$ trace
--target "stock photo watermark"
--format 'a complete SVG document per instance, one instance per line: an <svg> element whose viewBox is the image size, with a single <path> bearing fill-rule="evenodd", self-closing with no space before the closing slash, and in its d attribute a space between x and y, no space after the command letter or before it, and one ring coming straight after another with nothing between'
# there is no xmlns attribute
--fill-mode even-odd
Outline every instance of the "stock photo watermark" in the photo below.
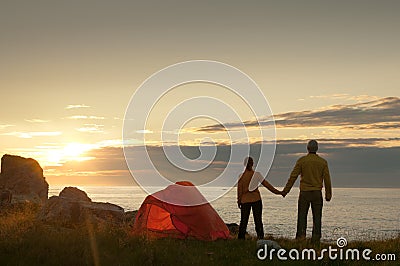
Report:
<svg viewBox="0 0 400 266"><path fill-rule="evenodd" d="M328 248L324 248L318 251L312 248L306 248L301 250L295 249L286 250L282 248L270 247L266 244L265 244L257 250L257 259L271 261L276 258L281 261L286 261L290 260L295 261L303 260L312 261L317 261L326 259L333 260L358 261L362 260L367 261L397 261L396 254L392 253L374 253L372 249L366 248L362 249L358 248L346 248L347 244L347 239L343 237L339 237L336 242L336 246L329 245Z"/></svg>
<svg viewBox="0 0 400 266"><path fill-rule="evenodd" d="M275 153L275 122L266 97L255 82L245 73L234 67L220 62L204 60L194 60L171 65L157 72L144 81L131 98L125 113L123 129L123 138L124 156L131 174L137 183L149 194L156 192L159 188L174 184L155 164L151 152L153 145L147 136L157 134L162 142L155 145L162 148L167 162L176 169L184 171L183 178L188 178L194 173L204 170L214 163L217 156L218 143L213 138L214 134L207 134L200 142L198 148L200 155L196 158L189 158L182 151L179 140L184 126L189 121L200 117L212 120L228 135L229 141L223 145L230 147L230 155L218 176L205 183L196 185L200 191L205 188L222 187L233 188L237 181L237 167L250 152L252 142L246 122L250 117L241 117L240 112L245 107L251 111L252 131L258 130L259 139L261 148L256 159L262 163L262 168L255 169L266 176L272 164ZM233 106L227 102L224 96L197 95L193 97L184 98L169 110L157 113L157 119L162 121L161 128L149 128L149 116L157 107L164 98L175 89L186 85L199 83L209 84L229 91L231 97L237 97L244 104L240 106ZM194 199L184 205L198 205L215 200L225 194L229 190L211 190L206 193L204 199ZM172 204L182 205L173 198L163 199ZM232 128L231 121L235 122L236 127ZM259 125L263 118L263 126ZM132 143L137 143L133 149ZM186 186L181 189L191 189Z"/></svg>

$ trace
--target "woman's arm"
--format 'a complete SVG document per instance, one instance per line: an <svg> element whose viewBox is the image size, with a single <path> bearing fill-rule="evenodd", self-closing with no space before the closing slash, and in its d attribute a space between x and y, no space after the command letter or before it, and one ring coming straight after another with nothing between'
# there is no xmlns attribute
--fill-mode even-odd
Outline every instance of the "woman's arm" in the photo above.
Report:
<svg viewBox="0 0 400 266"><path fill-rule="evenodd" d="M275 194L280 195L282 194L282 192L278 190L267 181L265 179L262 181L262 185L268 189L270 191Z"/></svg>

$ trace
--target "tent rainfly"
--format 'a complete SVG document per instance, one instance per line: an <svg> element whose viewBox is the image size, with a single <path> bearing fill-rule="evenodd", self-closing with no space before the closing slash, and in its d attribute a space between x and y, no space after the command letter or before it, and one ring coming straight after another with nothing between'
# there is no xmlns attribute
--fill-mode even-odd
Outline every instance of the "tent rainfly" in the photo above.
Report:
<svg viewBox="0 0 400 266"><path fill-rule="evenodd" d="M227 239L230 237L229 230L218 214L193 184L187 181L182 181L171 185L164 189L146 197L137 213L133 229L133 235L138 236L145 236L151 238L163 238L167 237L183 239L189 238L193 238L201 240L212 241L218 239ZM200 205L190 206L192 202L203 202ZM173 202L174 204L168 203Z"/></svg>

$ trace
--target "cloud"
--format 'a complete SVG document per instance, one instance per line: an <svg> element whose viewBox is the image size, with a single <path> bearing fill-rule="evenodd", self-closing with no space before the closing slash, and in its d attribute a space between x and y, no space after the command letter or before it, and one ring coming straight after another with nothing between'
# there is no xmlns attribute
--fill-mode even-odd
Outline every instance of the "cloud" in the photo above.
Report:
<svg viewBox="0 0 400 266"><path fill-rule="evenodd" d="M309 127L332 126L372 125L376 123L395 123L399 125L400 121L400 98L396 97L389 97L381 99L367 102L348 105L334 105L321 110L311 111L291 112L275 115L275 122L278 127ZM261 123L268 123L269 121L262 120Z"/></svg>
<svg viewBox="0 0 400 266"><path fill-rule="evenodd" d="M374 129L384 129L382 130L389 129L399 129L399 122L382 122L384 123L379 123L364 125L354 125L344 127L347 129L361 130Z"/></svg>
<svg viewBox="0 0 400 266"><path fill-rule="evenodd" d="M328 95L313 95L309 96L309 98L326 99L345 99L345 98L347 99L351 96L348 94L332 94Z"/></svg>
<svg viewBox="0 0 400 266"><path fill-rule="evenodd" d="M354 147L363 148L367 148L372 147L377 148L396 147L400 147L400 138L396 137L394 138L345 138L341 139L325 138L318 139L319 142L322 143L322 146L328 148L339 148L341 149ZM277 145L296 145L304 147L307 140L301 139L289 139L285 140L281 140L277 141Z"/></svg>
<svg viewBox="0 0 400 266"><path fill-rule="evenodd" d="M340 94L329 94L327 95L315 95L309 96L309 98L314 99L326 99L333 100L350 101L361 102L378 100L381 99L377 96L367 95L360 95Z"/></svg>
<svg viewBox="0 0 400 266"><path fill-rule="evenodd" d="M76 105L68 105L64 108L67 109L71 109L86 108L90 108L90 106L83 104L78 104Z"/></svg>
<svg viewBox="0 0 400 266"><path fill-rule="evenodd" d="M367 102L345 105L334 105L318 110L308 110L296 112L290 112L278 114L274 116L275 124L277 128L298 128L321 127L329 126L334 127L342 127L347 128L359 126L362 129L391 129L400 127L400 97L389 97ZM218 124L205 126L197 129L197 131L204 132L219 132L226 129L233 130L241 128L243 124L240 122L234 123L227 123L223 125ZM259 121L251 120L242 122L246 127L271 126L274 122L272 117L265 117Z"/></svg>
<svg viewBox="0 0 400 266"><path fill-rule="evenodd" d="M400 187L398 160L398 155L400 151L400 138L388 139L375 138L373 139L324 139L320 140L319 154L328 160L334 188L341 187ZM55 169L50 175L55 176L62 176L77 177L90 176L95 184L99 177L107 179L109 184L118 177L125 177L130 181L130 174L126 164L122 147L104 147L88 151L86 155L93 159L85 161L70 161L60 166L50 168ZM201 185L212 180L223 172L229 160L231 147L227 145L219 145L216 156L212 164L205 170L197 172L188 172L180 169L171 164L165 156L163 147L150 146L147 150L153 164L163 176L174 182L180 180L188 180ZM274 186L284 186L297 159L306 154L306 140L285 140L277 142L275 158L267 178ZM132 161L141 169L140 173L149 178L153 177L154 173L143 160L144 155L134 150L139 147L126 147L129 155L127 159ZM199 154L199 147L189 146L182 146L182 152L189 158L197 158ZM260 168L265 167L264 163L257 160L260 149L260 144L252 144L250 148L250 155L254 157ZM375 144L388 141L397 141L398 145L394 147L382 147ZM242 160L234 164L235 169L239 172L243 170ZM246 149L245 145L238 144L241 148Z"/></svg>
<svg viewBox="0 0 400 266"><path fill-rule="evenodd" d="M86 176L97 177L101 176L110 177L118 177L123 176L129 174L126 170L112 170L92 171L82 171L70 172L72 171L62 172L57 169L53 168L49 168L45 170L52 176L62 176L79 177Z"/></svg>
<svg viewBox="0 0 400 266"><path fill-rule="evenodd" d="M397 137L397 146L393 147L385 147L375 146L375 143L380 143L391 140L375 138L377 139L365 139L321 140L320 145L319 154L327 160L329 165L333 187L400 187L400 181L398 178L400 171L396 162L400 149L400 139ZM306 141L294 140L292 141L282 141L277 146L274 162L268 175L269 181L280 186L284 185L297 159L306 154Z"/></svg>
<svg viewBox="0 0 400 266"><path fill-rule="evenodd" d="M106 117L95 116L79 115L75 115L73 116L69 116L65 118L69 119L73 119L75 120L84 119L99 120L104 120L105 118Z"/></svg>
<svg viewBox="0 0 400 266"><path fill-rule="evenodd" d="M85 124L84 126L76 129L76 130L81 132L96 133L104 133L104 129L103 131L104 125L92 124Z"/></svg>
<svg viewBox="0 0 400 266"><path fill-rule="evenodd" d="M33 123L46 123L51 121L49 120L35 119L25 119L26 122Z"/></svg>
<svg viewBox="0 0 400 266"><path fill-rule="evenodd" d="M10 127L14 126L16 125L6 124L0 124L0 130Z"/></svg>
<svg viewBox="0 0 400 266"><path fill-rule="evenodd" d="M154 132L150 130L149 130L137 130L136 133L145 134L150 134Z"/></svg>
<svg viewBox="0 0 400 266"><path fill-rule="evenodd" d="M42 132L23 132L13 131L15 132L11 132L0 134L0 135L9 136L14 136L20 138L29 138L47 136L58 136L62 134L63 133L58 131Z"/></svg>

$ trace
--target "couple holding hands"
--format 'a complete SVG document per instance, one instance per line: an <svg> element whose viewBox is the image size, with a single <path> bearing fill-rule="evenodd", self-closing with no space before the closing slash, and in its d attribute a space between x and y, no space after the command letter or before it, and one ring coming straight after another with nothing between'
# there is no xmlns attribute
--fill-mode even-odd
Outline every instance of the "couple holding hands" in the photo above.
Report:
<svg viewBox="0 0 400 266"><path fill-rule="evenodd" d="M262 177L260 173L253 170L254 160L250 157L245 158L245 170L240 176L237 187L237 202L241 212L241 217L238 238L244 240L250 212L252 209L257 236L260 240L264 238L264 233L262 221L262 202L258 186L261 184L273 193L285 197L289 192L299 175L300 175L300 192L298 200L298 213L296 239L305 239L306 235L307 220L307 216L310 205L312 210L313 218L313 228L311 241L316 244L320 243L321 233L321 222L323 202L321 189L325 185L325 197L326 201L330 201L332 196L332 192L330 176L327 161L315 153L318 151L318 144L316 140L310 140L307 145L308 154L298 159L295 166L292 171L285 187L282 191L278 190Z"/></svg>

